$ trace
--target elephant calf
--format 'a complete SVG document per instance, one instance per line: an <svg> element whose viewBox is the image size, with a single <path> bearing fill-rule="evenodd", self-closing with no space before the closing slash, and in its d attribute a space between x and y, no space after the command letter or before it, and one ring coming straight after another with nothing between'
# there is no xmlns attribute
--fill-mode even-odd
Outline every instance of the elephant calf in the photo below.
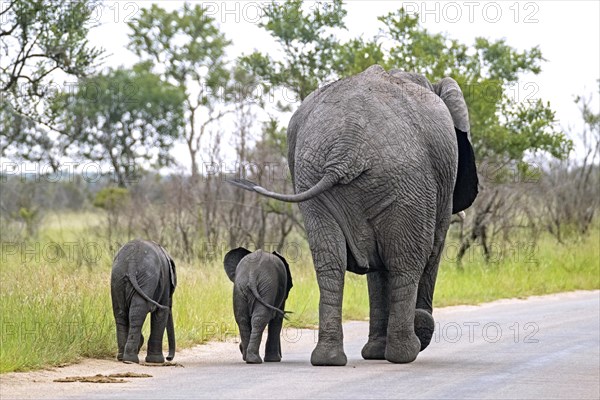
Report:
<svg viewBox="0 0 600 400"><path fill-rule="evenodd" d="M119 361L139 363L138 354L144 339L141 333L142 326L147 314L151 312L151 330L146 361L150 363L163 363L165 359L162 350L162 345L165 327L167 331L169 350L167 360L173 360L175 352L175 340L173 319L171 310L172 304L172 296L176 286L176 273L174 261L161 246L153 242L138 239L127 243L119 250L113 262L111 277L111 295L116 327L118 350L117 358Z"/></svg>
<svg viewBox="0 0 600 400"><path fill-rule="evenodd" d="M227 253L224 259L224 265L227 275L234 284L233 303L235 318L239 328L241 338L240 349L244 360L248 363L263 363L259 353L259 348L264 330L268 323L268 335L266 345L265 362L279 362L281 358L280 336L284 315L285 302L293 285L289 266L285 258L276 252L270 253L259 250L253 253L246 249L240 247Z"/></svg>

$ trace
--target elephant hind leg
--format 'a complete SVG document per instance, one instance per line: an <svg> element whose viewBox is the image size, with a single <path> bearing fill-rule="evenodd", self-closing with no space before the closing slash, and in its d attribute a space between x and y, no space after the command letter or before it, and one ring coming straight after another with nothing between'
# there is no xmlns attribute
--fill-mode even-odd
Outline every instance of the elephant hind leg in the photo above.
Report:
<svg viewBox="0 0 600 400"><path fill-rule="evenodd" d="M342 314L343 291L347 257L346 240L340 227L331 214L321 205L314 200L299 204L305 220L306 230L314 263L320 295L319 306L319 320L318 343L311 355L311 364L315 366L341 366L346 365L347 361L343 345Z"/></svg>
<svg viewBox="0 0 600 400"><path fill-rule="evenodd" d="M160 309L154 311L151 315L151 331L148 343L147 355L145 360L149 363L164 363L165 359L162 349L163 338L167 323L169 311Z"/></svg>
<svg viewBox="0 0 600 400"><path fill-rule="evenodd" d="M266 345L265 357L264 362L277 362L281 361L281 350L280 337L283 321L283 317L277 315L274 319L269 322L268 327L268 335ZM282 309L286 308L283 304Z"/></svg>
<svg viewBox="0 0 600 400"><path fill-rule="evenodd" d="M116 328L116 332L118 348L117 361L123 361L123 357L125 346L127 339L129 329L129 325L128 320L126 316L118 315L120 316L115 316Z"/></svg>
<svg viewBox="0 0 600 400"><path fill-rule="evenodd" d="M389 315L386 340L385 359L395 363L407 363L415 360L421 348L421 343L415 332L415 308L419 283L433 248L435 228L435 222L433 210L425 210L419 209L419 203L415 201L400 205L395 203L386 210L385 220L379 224L380 228L377 233L377 240L380 256L388 272L389 298ZM428 199L423 195L423 201L434 200Z"/></svg>
<svg viewBox="0 0 600 400"><path fill-rule="evenodd" d="M432 314L433 309L432 302L440 260L444 247L445 238L449 225L449 218L441 220L435 232L433 249L419 282L416 304L415 321L415 332L421 343L421 352L429 346L434 331L435 323Z"/></svg>
<svg viewBox="0 0 600 400"><path fill-rule="evenodd" d="M390 293L391 293L389 318L387 332L385 355L385 359L394 363L408 363L415 360L420 350L420 342L414 331L414 323L415 311L414 306L417 293L417 283L412 280L410 276L394 271L390 273Z"/></svg>
<svg viewBox="0 0 600 400"><path fill-rule="evenodd" d="M362 349L361 354L364 359L385 359L385 354L387 331L389 316L389 295L388 272L383 270L381 271L370 272L367 276L370 308L369 329L369 336L368 341Z"/></svg>
<svg viewBox="0 0 600 400"><path fill-rule="evenodd" d="M240 335L240 343L239 347L242 354L243 361L246 361L247 350L252 329L250 315L248 310L247 299L239 288L236 286L234 287L233 304L235 319L239 329Z"/></svg>
<svg viewBox="0 0 600 400"><path fill-rule="evenodd" d="M258 364L263 362L263 361L259 354L259 348L262 340L262 336L270 318L271 310L260 304L256 304L251 319L251 332L246 355L246 362L252 364Z"/></svg>
<svg viewBox="0 0 600 400"><path fill-rule="evenodd" d="M129 329L126 343L124 348L123 359L124 362L133 363L139 363L138 353L140 348L140 342L142 338L141 330L147 314L149 310L147 303L142 297L137 294L134 294L131 301L129 309Z"/></svg>
<svg viewBox="0 0 600 400"><path fill-rule="evenodd" d="M111 282L111 298L116 328L116 334L118 349L117 357L118 361L122 361L125 346L129 330L128 308L126 307L127 303L125 297L124 292L115 282Z"/></svg>

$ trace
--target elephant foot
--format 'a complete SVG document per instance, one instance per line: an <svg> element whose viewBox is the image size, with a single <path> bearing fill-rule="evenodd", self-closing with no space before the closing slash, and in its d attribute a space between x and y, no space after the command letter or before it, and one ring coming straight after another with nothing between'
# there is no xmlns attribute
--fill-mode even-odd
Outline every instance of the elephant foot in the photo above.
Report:
<svg viewBox="0 0 600 400"><path fill-rule="evenodd" d="M148 354L145 359L146 362L149 363L164 363L165 361L164 355L162 354Z"/></svg>
<svg viewBox="0 0 600 400"><path fill-rule="evenodd" d="M394 338L396 340L392 340L392 338L388 337L385 353L385 359L393 363L409 363L415 360L420 350L421 344L417 336L412 331L409 334Z"/></svg>
<svg viewBox="0 0 600 400"><path fill-rule="evenodd" d="M416 309L415 312L414 325L414 329L415 333L419 340L421 345L419 350L422 351L428 347L432 338L435 326L434 320L431 314L425 310L421 309Z"/></svg>
<svg viewBox="0 0 600 400"><path fill-rule="evenodd" d="M347 358L343 350L343 345L326 345L318 343L316 347L313 351L311 357L311 364L314 366L345 366L347 362Z"/></svg>
<svg viewBox="0 0 600 400"><path fill-rule="evenodd" d="M259 355L258 354L248 353L247 354L245 360L247 364L259 364L263 362L263 361Z"/></svg>
<svg viewBox="0 0 600 400"><path fill-rule="evenodd" d="M128 364L133 363L139 364L139 358L137 354L125 353L124 353L122 357L121 361Z"/></svg>
<svg viewBox="0 0 600 400"><path fill-rule="evenodd" d="M363 348L361 352L362 357L367 360L385 360L386 340L382 338L372 340L370 338Z"/></svg>
<svg viewBox="0 0 600 400"><path fill-rule="evenodd" d="M266 353L265 356L264 361L267 362L280 362L281 360L281 355L276 353L270 354L271 353Z"/></svg>
<svg viewBox="0 0 600 400"><path fill-rule="evenodd" d="M123 353L118 353L117 356L117 360L119 361L123 361Z"/></svg>

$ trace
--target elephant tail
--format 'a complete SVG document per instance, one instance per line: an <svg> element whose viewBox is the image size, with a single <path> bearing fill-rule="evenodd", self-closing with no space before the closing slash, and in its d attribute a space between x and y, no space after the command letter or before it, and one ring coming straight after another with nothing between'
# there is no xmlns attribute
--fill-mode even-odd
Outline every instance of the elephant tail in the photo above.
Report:
<svg viewBox="0 0 600 400"><path fill-rule="evenodd" d="M282 316L287 319L286 313L290 313L282 310L267 303L258 292L256 281L255 282L254 276L251 275L250 278L249 287L252 294L258 302L267 308L268 308L274 311Z"/></svg>
<svg viewBox="0 0 600 400"><path fill-rule="evenodd" d="M127 276L130 282L137 293L148 302L156 306L161 309L169 309L169 307L167 306L162 305L152 299L145 293L143 291L139 285L137 281L137 279L134 273L128 273Z"/></svg>
<svg viewBox="0 0 600 400"><path fill-rule="evenodd" d="M296 203L305 201L311 199L328 190L336 184L338 183L339 179L330 174L326 174L318 183L306 191L296 194L291 195L272 192L250 181L243 179L235 179L227 180L227 182L243 189L256 192L265 196L282 201Z"/></svg>
<svg viewBox="0 0 600 400"><path fill-rule="evenodd" d="M172 310L170 310L169 313L166 330L167 330L168 343L169 349L168 356L166 357L167 361L172 361L174 358L176 345L175 338L174 323L173 319Z"/></svg>

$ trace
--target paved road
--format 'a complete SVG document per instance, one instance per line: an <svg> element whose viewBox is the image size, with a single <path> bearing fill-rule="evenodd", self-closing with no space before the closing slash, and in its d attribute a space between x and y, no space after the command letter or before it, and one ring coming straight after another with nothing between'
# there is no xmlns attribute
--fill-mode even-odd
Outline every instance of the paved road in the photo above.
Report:
<svg viewBox="0 0 600 400"><path fill-rule="evenodd" d="M259 398L266 399L301 398L320 399L343 398L375 399L394 398L475 398L479 399L492 398L570 398L600 398L600 292L594 291L538 297L522 300L501 301L478 306L463 306L440 309L435 313L437 328L432 344L411 364L397 365L382 361L365 361L360 356L360 350L366 339L368 327L367 322L351 322L344 325L345 349L349 361L347 367L312 367L308 361L314 345L314 332L309 330L290 330L283 351L284 360L278 364L247 365L242 362L236 343L217 343L184 352L179 360L186 368L156 368L135 366L135 371L150 372L154 377L123 384L105 385L79 383L73 398L100 399L184 399L217 398L238 399ZM69 392L62 391L60 397L65 397Z"/></svg>

